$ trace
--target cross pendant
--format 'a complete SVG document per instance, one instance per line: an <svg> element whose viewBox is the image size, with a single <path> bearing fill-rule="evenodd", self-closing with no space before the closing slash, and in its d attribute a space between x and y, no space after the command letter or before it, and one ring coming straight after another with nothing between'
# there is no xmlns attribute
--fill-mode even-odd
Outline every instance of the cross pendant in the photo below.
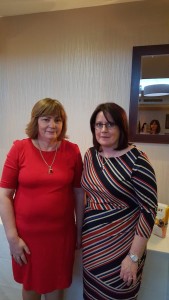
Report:
<svg viewBox="0 0 169 300"><path fill-rule="evenodd" d="M49 168L48 173L50 174L54 173L53 172L52 166L49 166Z"/></svg>

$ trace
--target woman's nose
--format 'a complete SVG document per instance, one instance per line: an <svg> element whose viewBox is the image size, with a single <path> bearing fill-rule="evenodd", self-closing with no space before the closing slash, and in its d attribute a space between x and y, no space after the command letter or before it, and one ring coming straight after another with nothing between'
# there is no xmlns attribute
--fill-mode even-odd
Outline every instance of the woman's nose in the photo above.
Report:
<svg viewBox="0 0 169 300"><path fill-rule="evenodd" d="M55 127L56 125L56 123L54 119L52 118L51 118L49 123L50 127Z"/></svg>
<svg viewBox="0 0 169 300"><path fill-rule="evenodd" d="M107 124L102 124L101 132L102 131L108 131Z"/></svg>

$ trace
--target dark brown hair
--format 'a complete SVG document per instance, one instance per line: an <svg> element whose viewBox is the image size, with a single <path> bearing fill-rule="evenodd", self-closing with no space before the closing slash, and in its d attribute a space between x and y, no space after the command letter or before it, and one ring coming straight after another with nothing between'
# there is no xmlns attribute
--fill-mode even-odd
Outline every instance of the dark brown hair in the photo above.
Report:
<svg viewBox="0 0 169 300"><path fill-rule="evenodd" d="M151 126L154 122L157 126L156 134L160 133L161 129L161 127L159 121L157 119L153 119L150 123L150 134L151 132Z"/></svg>
<svg viewBox="0 0 169 300"><path fill-rule="evenodd" d="M57 100L49 98L46 98L39 100L33 107L31 114L31 119L29 123L28 123L25 131L29 138L36 139L38 136L38 118L42 116L56 116L62 120L63 124L61 133L59 137L58 136L58 140L63 140L61 139L66 138L67 122L67 118L66 113L62 104Z"/></svg>
<svg viewBox="0 0 169 300"><path fill-rule="evenodd" d="M120 150L124 149L128 147L128 125L127 116L125 111L122 107L115 103L111 102L106 102L108 103L103 103L97 106L92 115L90 119L90 127L92 132L93 138L93 144L95 148L99 151L101 150L100 148L100 144L97 142L95 134L95 122L97 115L99 112L103 112L104 115L107 121L111 121L108 119L108 115L110 115L115 123L118 127L120 131L120 134L118 146L116 149L116 150Z"/></svg>

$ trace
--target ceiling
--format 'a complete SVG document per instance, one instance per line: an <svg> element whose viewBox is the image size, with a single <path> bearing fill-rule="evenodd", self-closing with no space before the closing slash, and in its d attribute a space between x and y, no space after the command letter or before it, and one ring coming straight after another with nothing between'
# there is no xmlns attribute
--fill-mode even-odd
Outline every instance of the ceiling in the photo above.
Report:
<svg viewBox="0 0 169 300"><path fill-rule="evenodd" d="M86 7L99 6L113 4L125 3L130 2L143 1L145 0L0 0L0 17L11 16L29 14L45 12L49 12L53 11L62 10L72 9Z"/></svg>

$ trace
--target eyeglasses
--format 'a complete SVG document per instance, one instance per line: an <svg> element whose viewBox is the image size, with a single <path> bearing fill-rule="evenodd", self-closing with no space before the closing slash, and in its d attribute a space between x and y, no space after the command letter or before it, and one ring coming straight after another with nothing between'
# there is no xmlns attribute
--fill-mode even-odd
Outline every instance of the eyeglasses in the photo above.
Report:
<svg viewBox="0 0 169 300"><path fill-rule="evenodd" d="M113 129L116 125L114 122L110 122L104 123L99 122L94 125L95 129L101 130L101 128L102 130L104 125L108 131L109 130Z"/></svg>

